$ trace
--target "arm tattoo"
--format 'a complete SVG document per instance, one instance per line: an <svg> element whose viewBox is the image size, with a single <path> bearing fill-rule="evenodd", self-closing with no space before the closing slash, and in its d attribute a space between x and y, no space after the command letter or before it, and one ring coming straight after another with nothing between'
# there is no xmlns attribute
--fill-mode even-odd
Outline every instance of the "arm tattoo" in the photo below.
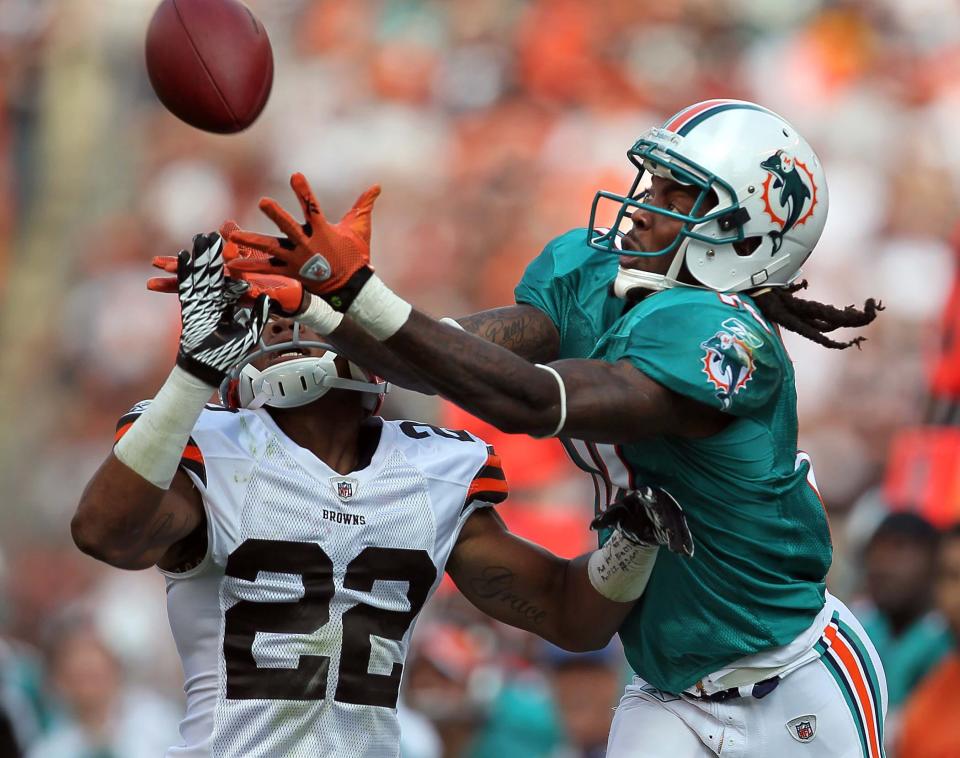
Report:
<svg viewBox="0 0 960 758"><path fill-rule="evenodd" d="M459 320L465 330L483 338L531 361L547 362L556 358L559 350L559 338L555 327L546 315L528 306L499 308L475 314Z"/></svg>
<svg viewBox="0 0 960 758"><path fill-rule="evenodd" d="M503 566L489 566L484 568L480 575L470 580L470 586L477 596L484 599L495 600L523 618L538 626L547 618L547 612L537 606L529 600L513 591L515 576L511 570Z"/></svg>

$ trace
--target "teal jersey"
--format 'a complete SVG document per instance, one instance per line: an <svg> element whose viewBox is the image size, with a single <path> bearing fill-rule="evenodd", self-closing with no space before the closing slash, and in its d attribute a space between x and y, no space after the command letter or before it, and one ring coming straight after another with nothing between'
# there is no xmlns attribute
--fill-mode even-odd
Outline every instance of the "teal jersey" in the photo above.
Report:
<svg viewBox="0 0 960 758"><path fill-rule="evenodd" d="M734 417L724 431L703 440L662 435L623 445L575 444L576 449L608 482L607 498L616 487L658 486L672 494L684 509L696 544L692 559L661 550L647 588L620 631L628 661L642 678L659 689L676 693L745 656L787 644L809 627L824 604L825 580L832 553L826 514L815 487L808 457L797 451L797 417L793 368L775 328L766 322L749 296L680 287L652 294L608 324L613 308L606 293L617 267L616 257L587 247L584 235L573 232L555 241L532 263L516 291L518 301L541 307L562 331L579 335L607 327L587 349L585 339L561 339L561 358L592 358L612 362L626 360L663 386ZM572 272L579 262L585 267L579 275Z"/></svg>
<svg viewBox="0 0 960 758"><path fill-rule="evenodd" d="M623 312L625 302L609 292L619 264L615 255L600 253L587 245L587 228L573 230L551 241L540 255L530 263L515 291L516 303L534 305L549 316L559 331L561 357L587 357L593 350L599 339Z"/></svg>

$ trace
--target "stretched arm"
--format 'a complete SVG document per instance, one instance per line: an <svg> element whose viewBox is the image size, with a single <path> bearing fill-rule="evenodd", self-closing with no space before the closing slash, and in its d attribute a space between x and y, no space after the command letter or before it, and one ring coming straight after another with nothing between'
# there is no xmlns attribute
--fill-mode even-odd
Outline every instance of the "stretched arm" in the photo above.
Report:
<svg viewBox="0 0 960 758"><path fill-rule="evenodd" d="M161 562L169 568L177 564L184 551L196 546L189 535L205 536L199 528L204 518L201 496L178 465L205 404L230 367L246 355L259 338L268 315L269 296L260 294L249 312L237 314L234 307L242 291L223 275L223 240L216 234L195 236L191 253L183 249L177 256L177 287L182 323L176 366L149 405L139 410L81 496L71 527L74 542L85 552L120 568L139 569Z"/></svg>
<svg viewBox="0 0 960 758"><path fill-rule="evenodd" d="M228 239L238 252L231 254L228 264L231 273L253 284L269 281L269 288L262 290L279 300L278 291L287 290L290 307L298 303L297 318L319 334L328 336L339 350L361 365L402 386L424 392L434 392L431 373L425 371L415 355L394 352L348 320L341 320L310 299L318 296L338 311L344 312L361 284L356 275L372 272L368 267L372 209L381 189L375 185L364 192L338 222L333 224L327 220L305 177L298 173L291 176L291 187L299 202L304 221L297 220L274 200L262 198L258 206L276 225L285 239L231 228ZM532 306L518 305L483 312L458 320L465 330L528 360L545 361L555 359L559 353L559 333L547 315ZM298 281L296 291L280 284L283 279ZM307 298L301 301L301 288Z"/></svg>
<svg viewBox="0 0 960 758"><path fill-rule="evenodd" d="M565 649L576 651L599 649L608 643L632 608L634 602L613 602L602 595L592 586L588 571L589 554L570 560L561 559L548 551L509 532L498 515L490 508L475 511L465 524L447 565L447 571L463 594L481 611L502 622L532 632ZM652 552L642 570L649 574L656 554Z"/></svg>
<svg viewBox="0 0 960 758"><path fill-rule="evenodd" d="M181 471L176 474L169 489L162 489L144 479L111 453L85 488L71 523L72 536L77 546L84 552L115 567L127 569L143 569L158 564L165 568L181 564L193 546L188 538L206 523L200 494L187 475Z"/></svg>
<svg viewBox="0 0 960 758"><path fill-rule="evenodd" d="M555 326L545 313L529 305L517 305L483 311L457 320L465 331L512 352L530 361L547 361L555 359L559 352L559 335ZM399 386L426 394L436 394L437 390L418 362L392 350L371 336L353 321L345 318L330 337L336 348L350 359Z"/></svg>
<svg viewBox="0 0 960 758"><path fill-rule="evenodd" d="M729 420L718 411L672 393L627 364L612 365L596 361L562 361L553 365L561 380L507 349L415 312L382 283L369 266L371 214L380 187L370 187L335 225L328 222L302 174L294 174L290 181L303 211L305 223L297 221L270 198L261 200L260 207L285 235L285 240L249 232L232 232L230 240L267 254L269 262L254 262L247 269L297 278L310 293L319 295L340 314L345 313L395 354L401 356L430 385L462 407L505 431L538 435L556 433L565 415L564 434L601 442L628 442L640 437L667 433L705 437L723 428ZM347 318L338 322L327 313L313 329L336 340L340 330L350 330ZM530 354L539 361L557 356L555 351ZM511 341L506 331L488 328L507 344Z"/></svg>
<svg viewBox="0 0 960 758"><path fill-rule="evenodd" d="M485 340L433 320L414 309L400 328L383 343L394 353L404 356L439 392L473 414L507 432L546 436L555 430L561 415L559 387L555 377L522 357ZM705 437L722 429L730 420L721 413L666 389L625 361L613 364L595 360L562 360L549 364L563 379L566 395L566 418L563 435L613 444L666 433Z"/></svg>
<svg viewBox="0 0 960 758"><path fill-rule="evenodd" d="M336 349L337 353L345 356L355 363L371 371L397 386L427 395L435 395L436 391L425 376L418 371L417 367L392 351L367 333L358 325L345 318L336 330L327 337ZM309 321L303 321L309 326Z"/></svg>

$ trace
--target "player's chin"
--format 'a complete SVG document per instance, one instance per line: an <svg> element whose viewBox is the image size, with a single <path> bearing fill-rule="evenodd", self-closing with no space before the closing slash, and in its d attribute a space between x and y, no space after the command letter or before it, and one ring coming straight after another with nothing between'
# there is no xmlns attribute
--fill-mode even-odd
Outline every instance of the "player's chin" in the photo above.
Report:
<svg viewBox="0 0 960 758"><path fill-rule="evenodd" d="M619 264L622 269L639 269L643 268L643 259L630 255L621 255L619 258Z"/></svg>

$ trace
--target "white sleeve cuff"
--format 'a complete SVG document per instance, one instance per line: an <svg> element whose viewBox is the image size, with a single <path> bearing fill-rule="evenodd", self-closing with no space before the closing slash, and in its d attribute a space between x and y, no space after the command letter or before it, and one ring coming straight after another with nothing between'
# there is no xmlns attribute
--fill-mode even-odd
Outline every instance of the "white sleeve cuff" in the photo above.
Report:
<svg viewBox="0 0 960 758"><path fill-rule="evenodd" d="M413 307L397 295L375 275L371 276L354 299L347 311L348 315L379 341L383 341L394 335L407 322Z"/></svg>
<svg viewBox="0 0 960 758"><path fill-rule="evenodd" d="M176 366L153 400L122 438L114 445L114 455L129 468L154 485L162 489L168 489L175 475L182 455L194 427L206 403L215 389Z"/></svg>
<svg viewBox="0 0 960 758"><path fill-rule="evenodd" d="M322 336L328 336L339 326L343 318L343 314L333 309L322 297L311 294L308 306L303 313L294 318L300 323Z"/></svg>
<svg viewBox="0 0 960 758"><path fill-rule="evenodd" d="M591 584L601 595L615 602L631 602L639 598L645 590L654 566L659 546L643 546L629 540L620 529L615 529L612 535L602 547L592 553L588 560L588 573Z"/></svg>

